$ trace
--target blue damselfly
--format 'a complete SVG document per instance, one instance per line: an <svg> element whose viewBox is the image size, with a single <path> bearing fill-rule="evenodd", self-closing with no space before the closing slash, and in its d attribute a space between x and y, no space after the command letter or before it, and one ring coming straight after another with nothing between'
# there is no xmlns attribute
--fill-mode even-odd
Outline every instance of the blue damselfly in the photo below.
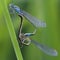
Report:
<svg viewBox="0 0 60 60"><path fill-rule="evenodd" d="M46 23L41 20L38 19L31 15L27 12L23 10L17 6L13 4L11 4L9 5L12 10L16 10L15 11L18 15L22 17L23 16L31 23L36 27L46 27Z"/></svg>

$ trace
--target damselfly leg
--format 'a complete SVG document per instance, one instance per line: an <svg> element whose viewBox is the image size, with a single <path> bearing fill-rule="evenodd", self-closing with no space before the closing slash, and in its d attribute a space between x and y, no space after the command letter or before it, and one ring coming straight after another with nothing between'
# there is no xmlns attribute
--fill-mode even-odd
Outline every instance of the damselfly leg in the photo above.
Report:
<svg viewBox="0 0 60 60"><path fill-rule="evenodd" d="M28 37L35 35L36 31L36 29L31 33L26 33L24 34L27 38Z"/></svg>

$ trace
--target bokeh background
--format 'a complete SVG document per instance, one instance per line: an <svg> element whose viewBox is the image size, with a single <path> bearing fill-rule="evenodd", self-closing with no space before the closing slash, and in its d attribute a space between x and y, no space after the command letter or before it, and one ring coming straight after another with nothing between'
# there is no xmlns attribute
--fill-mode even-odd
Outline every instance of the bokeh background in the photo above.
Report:
<svg viewBox="0 0 60 60"><path fill-rule="evenodd" d="M13 3L17 5L24 10L28 12L32 15L38 18L39 19L44 20L46 22L47 26L46 28L38 28L38 29L35 35L30 38L37 41L38 41L38 42L46 45L50 47L55 48L58 52L58 56L55 56L57 57L47 55L37 48L34 44L30 44L29 46L24 46L20 49L21 51L22 57L23 55L23 60L60 60L60 0L0 0L0 60L17 60L17 58L15 52L14 47L11 41L11 38L9 33L9 29L7 28L6 19L8 19L8 15L6 13L6 15L3 13L7 12L3 9L5 8L4 3L5 2L7 7L8 7L8 8L7 9L10 17L13 24L13 26L17 37L20 23L20 18L16 15L18 14L13 13L12 15L9 11L9 7L8 6L9 6L10 3ZM35 28L33 27L31 23L30 23L24 18L23 30L21 31L25 33L26 32L33 32ZM6 18L4 17L7 16Z"/></svg>

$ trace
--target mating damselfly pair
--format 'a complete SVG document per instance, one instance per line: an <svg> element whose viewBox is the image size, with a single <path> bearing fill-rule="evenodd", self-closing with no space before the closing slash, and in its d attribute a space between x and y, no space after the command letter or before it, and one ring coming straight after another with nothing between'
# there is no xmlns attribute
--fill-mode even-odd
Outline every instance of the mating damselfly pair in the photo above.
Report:
<svg viewBox="0 0 60 60"><path fill-rule="evenodd" d="M39 20L31 15L27 12L23 10L17 6L13 4L10 4L9 7L16 12L19 17L21 17L21 21L19 34L19 38L22 44L26 45L30 45L28 44L33 43L40 49L45 53L52 56L57 56L58 54L56 50L52 48L50 48L45 45L39 43L35 41L30 39L30 36L32 36L36 33L36 29L33 33L24 33L20 32L22 31L23 19L24 16L29 22L33 24L33 26L38 27L46 27L46 23L40 20Z"/></svg>

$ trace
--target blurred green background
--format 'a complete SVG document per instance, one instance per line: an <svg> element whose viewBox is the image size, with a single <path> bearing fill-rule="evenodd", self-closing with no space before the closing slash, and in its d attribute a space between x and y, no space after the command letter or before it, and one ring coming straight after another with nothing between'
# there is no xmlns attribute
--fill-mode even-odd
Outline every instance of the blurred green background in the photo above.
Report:
<svg viewBox="0 0 60 60"><path fill-rule="evenodd" d="M28 12L32 15L38 18L39 19L44 20L46 22L47 26L46 28L38 28L36 35L35 34L32 38L31 36L31 39L38 41L38 42L49 46L50 47L55 48L58 52L58 56L54 57L53 56L49 56L44 53L40 50L33 44L28 45L30 46L23 46L25 47L21 48L21 52L23 59L24 60L60 60L60 40L59 42L60 38L60 0L0 0L0 60L17 60L17 56L16 56L13 44L11 41L11 38L9 33L9 29L7 28L6 19L9 20L8 17L9 16L10 16L10 18L12 22L16 35L17 37L18 33L20 21L20 18L14 13L15 14L10 14L9 9L9 7L8 7L10 3L13 3L17 5L24 10ZM32 23L30 23L24 18L23 30L21 31L25 33L26 32L33 32L35 28L30 24ZM8 15L6 14L5 13L7 9L9 15ZM6 4L4 7L4 3ZM5 11L5 7L7 7L6 9Z"/></svg>

